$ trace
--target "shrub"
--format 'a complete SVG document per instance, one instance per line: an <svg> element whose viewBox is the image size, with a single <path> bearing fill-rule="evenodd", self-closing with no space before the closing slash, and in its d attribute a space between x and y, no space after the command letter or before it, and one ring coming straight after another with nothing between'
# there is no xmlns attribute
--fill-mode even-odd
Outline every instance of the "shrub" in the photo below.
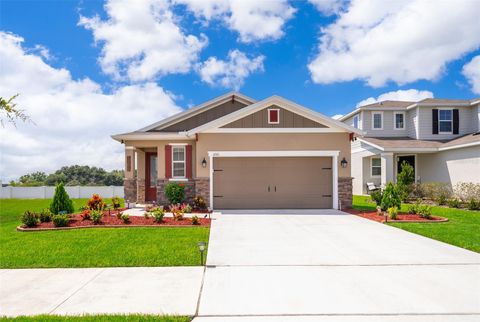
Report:
<svg viewBox="0 0 480 322"><path fill-rule="evenodd" d="M200 224L199 217L195 215L194 214L191 218L191 221L192 225L198 225Z"/></svg>
<svg viewBox="0 0 480 322"><path fill-rule="evenodd" d="M74 212L74 208L73 203L66 191L64 187L63 183L59 183L56 187L53 200L50 206L50 211L54 214L58 214L63 211L67 213L72 213Z"/></svg>
<svg viewBox="0 0 480 322"><path fill-rule="evenodd" d="M450 187L447 183L437 182L433 182L429 183L425 183L421 184L421 188L423 193L425 197L436 202L437 204L442 205L446 203L446 200L450 198L452 193Z"/></svg>
<svg viewBox="0 0 480 322"><path fill-rule="evenodd" d="M115 214L115 215L117 219L121 219L121 217L123 214L123 212L120 212L120 211Z"/></svg>
<svg viewBox="0 0 480 322"><path fill-rule="evenodd" d="M112 199L112 205L115 210L119 208L120 208L121 204L121 201L119 197L115 196Z"/></svg>
<svg viewBox="0 0 480 322"><path fill-rule="evenodd" d="M188 204L182 204L181 208L184 213L191 213L192 211L192 207Z"/></svg>
<svg viewBox="0 0 480 322"><path fill-rule="evenodd" d="M471 210L480 210L480 201L477 201L473 198L471 198L468 203L467 206L468 209Z"/></svg>
<svg viewBox="0 0 480 322"><path fill-rule="evenodd" d="M38 225L39 221L39 215L36 213L28 210L24 212L21 218L22 223L26 226L29 227L34 227Z"/></svg>
<svg viewBox="0 0 480 322"><path fill-rule="evenodd" d="M85 210L81 213L80 217L81 215L82 220L90 220L91 218L90 214L90 210Z"/></svg>
<svg viewBox="0 0 480 322"><path fill-rule="evenodd" d="M167 198L171 204L177 204L182 203L185 197L185 188L184 184L173 182L169 182L165 187L165 194Z"/></svg>
<svg viewBox="0 0 480 322"><path fill-rule="evenodd" d="M453 190L454 192L455 197L465 202L472 200L470 199L475 199L476 201L480 201L480 183L474 183L460 182L455 185Z"/></svg>
<svg viewBox="0 0 480 322"><path fill-rule="evenodd" d="M178 205L170 205L169 208L172 213L173 217L173 219L177 221L179 220L183 220L184 214L182 207Z"/></svg>
<svg viewBox="0 0 480 322"><path fill-rule="evenodd" d="M79 211L84 212L82 211L89 210L89 208L88 207L84 205L85 206L80 206L79 209Z"/></svg>
<svg viewBox="0 0 480 322"><path fill-rule="evenodd" d="M97 194L93 194L93 195L88 202L87 205L90 210L102 210L105 208L105 204L101 196Z"/></svg>
<svg viewBox="0 0 480 322"><path fill-rule="evenodd" d="M401 200L396 187L392 182L388 182L383 192L383 194L381 202L381 206L383 210L387 210L387 209L395 206L400 209L401 204Z"/></svg>
<svg viewBox="0 0 480 322"><path fill-rule="evenodd" d="M70 220L68 215L66 214L61 214L59 215L54 215L52 220L55 227L64 227L68 226Z"/></svg>
<svg viewBox="0 0 480 322"><path fill-rule="evenodd" d="M419 207L421 207L421 199L417 199L415 203L408 206L408 212L411 214L417 214L419 210Z"/></svg>
<svg viewBox="0 0 480 322"><path fill-rule="evenodd" d="M164 213L164 212L163 208L158 208L151 212L151 213L154 218L154 221L159 223L163 221Z"/></svg>
<svg viewBox="0 0 480 322"><path fill-rule="evenodd" d="M452 198L454 199L449 199L447 202L448 206L451 208L460 208L460 200L456 198Z"/></svg>
<svg viewBox="0 0 480 322"><path fill-rule="evenodd" d="M127 214L122 214L121 217L122 221L126 224L128 224L130 221L130 216Z"/></svg>
<svg viewBox="0 0 480 322"><path fill-rule="evenodd" d="M371 192L370 196L372 200L373 201L375 202L377 206L381 206L381 203L383 195L382 191L379 189L380 190L376 190L372 192Z"/></svg>
<svg viewBox="0 0 480 322"><path fill-rule="evenodd" d="M147 211L145 211L144 214L144 218L148 220L151 216L151 213Z"/></svg>
<svg viewBox="0 0 480 322"><path fill-rule="evenodd" d="M395 220L397 219L398 212L398 208L395 206L393 207L391 207L387 209L389 216L390 219Z"/></svg>
<svg viewBox="0 0 480 322"><path fill-rule="evenodd" d="M52 221L52 217L53 215L50 209L46 208L41 211L39 215L40 222L50 222Z"/></svg>
<svg viewBox="0 0 480 322"><path fill-rule="evenodd" d="M202 196L197 196L193 199L194 205L194 206L196 209L203 210L207 209L207 204L205 200Z"/></svg>
<svg viewBox="0 0 480 322"><path fill-rule="evenodd" d="M102 211L98 210L92 210L90 214L91 219L94 224L98 224L101 223L101 222L103 215Z"/></svg>
<svg viewBox="0 0 480 322"><path fill-rule="evenodd" d="M399 192L402 201L406 201L410 194L413 189L412 184L414 183L415 179L415 173L414 169L410 164L405 161L401 164L401 170L399 174L398 172L397 179L397 188Z"/></svg>
<svg viewBox="0 0 480 322"><path fill-rule="evenodd" d="M423 218L430 219L431 217L432 211L432 207L428 205L420 205L418 208L418 214Z"/></svg>

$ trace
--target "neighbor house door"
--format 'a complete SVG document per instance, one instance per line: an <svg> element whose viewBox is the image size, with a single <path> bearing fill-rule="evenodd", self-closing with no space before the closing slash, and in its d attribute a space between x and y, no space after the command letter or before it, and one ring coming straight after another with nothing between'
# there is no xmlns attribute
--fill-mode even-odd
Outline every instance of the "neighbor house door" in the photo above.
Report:
<svg viewBox="0 0 480 322"><path fill-rule="evenodd" d="M157 152L147 152L146 154L145 163L146 161L145 168L146 172L145 181L146 179L145 188L145 197L146 201L156 201L156 195L157 189L156 191L157 179Z"/></svg>
<svg viewBox="0 0 480 322"><path fill-rule="evenodd" d="M398 156L397 161L397 174L401 172L401 166L404 161L408 163L408 164L412 166L416 174L415 163L415 155L410 155L408 156Z"/></svg>

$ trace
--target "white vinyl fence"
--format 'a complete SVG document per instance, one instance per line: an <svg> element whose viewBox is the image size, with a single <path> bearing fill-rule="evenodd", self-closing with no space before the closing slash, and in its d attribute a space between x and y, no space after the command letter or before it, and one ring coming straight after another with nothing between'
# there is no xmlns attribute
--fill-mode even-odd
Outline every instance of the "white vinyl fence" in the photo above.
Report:
<svg viewBox="0 0 480 322"><path fill-rule="evenodd" d="M53 186L27 187L17 187L9 186L5 187L1 187L0 199L11 199L15 198L22 199L48 199L53 198L55 187ZM102 197L109 198L116 196L123 198L124 196L124 186L66 186L65 188L70 198L89 198L94 194L98 194Z"/></svg>

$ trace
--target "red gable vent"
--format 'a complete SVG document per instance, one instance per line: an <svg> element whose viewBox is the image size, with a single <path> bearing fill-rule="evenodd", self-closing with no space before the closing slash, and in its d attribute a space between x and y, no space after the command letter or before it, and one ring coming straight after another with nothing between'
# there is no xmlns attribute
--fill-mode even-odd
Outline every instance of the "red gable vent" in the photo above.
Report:
<svg viewBox="0 0 480 322"><path fill-rule="evenodd" d="M279 109L268 109L268 124L279 124Z"/></svg>

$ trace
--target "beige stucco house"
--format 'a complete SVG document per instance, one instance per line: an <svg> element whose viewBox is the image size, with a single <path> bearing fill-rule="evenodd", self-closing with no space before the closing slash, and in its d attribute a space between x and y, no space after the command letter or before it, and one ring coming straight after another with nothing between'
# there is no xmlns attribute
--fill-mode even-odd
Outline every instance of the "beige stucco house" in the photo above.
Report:
<svg viewBox="0 0 480 322"><path fill-rule="evenodd" d="M365 134L352 142L352 164L353 194L367 194L367 183L373 183L377 186L381 186L390 181L395 182L401 163L405 161L414 167L416 182L444 182L453 186L460 182L469 182L480 183L480 99L465 100L437 99L429 98L418 102L396 101L385 101L359 107L341 118L344 123L362 130Z"/></svg>
<svg viewBox="0 0 480 322"><path fill-rule="evenodd" d="M168 182L183 182L186 187L186 196L189 201L196 195L202 195L213 209L254 209L337 208L350 206L352 201L351 156L350 144L354 137L361 134L360 130L278 96L274 96L258 101L238 93L229 93L133 132L111 136L125 145L125 199L139 203L155 201L161 204L167 204L163 189Z"/></svg>

